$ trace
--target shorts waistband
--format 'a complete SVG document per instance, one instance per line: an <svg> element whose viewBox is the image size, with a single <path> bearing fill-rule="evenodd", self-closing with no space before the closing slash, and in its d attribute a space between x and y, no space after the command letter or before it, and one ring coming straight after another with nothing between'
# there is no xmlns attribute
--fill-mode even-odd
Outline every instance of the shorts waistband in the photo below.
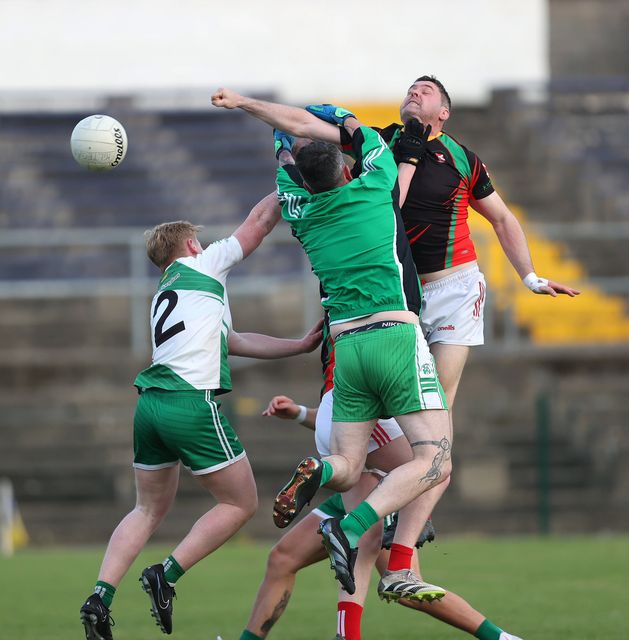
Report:
<svg viewBox="0 0 629 640"><path fill-rule="evenodd" d="M181 398L187 397L194 398L205 399L209 401L214 401L215 397L215 390L209 389L191 389L177 390L165 389L157 387L138 387L138 394L141 395L148 392L163 394L173 394Z"/></svg>
<svg viewBox="0 0 629 640"><path fill-rule="evenodd" d="M431 282L422 283L422 287L423 291L427 291L434 290L445 287L454 282L462 280L476 273L480 273L480 270L477 264L468 268L457 271L452 274Z"/></svg>
<svg viewBox="0 0 629 640"><path fill-rule="evenodd" d="M409 324L404 322L389 320L381 321L370 323L354 328L345 330L336 335L335 341L342 337L376 329L383 329L405 324Z"/></svg>

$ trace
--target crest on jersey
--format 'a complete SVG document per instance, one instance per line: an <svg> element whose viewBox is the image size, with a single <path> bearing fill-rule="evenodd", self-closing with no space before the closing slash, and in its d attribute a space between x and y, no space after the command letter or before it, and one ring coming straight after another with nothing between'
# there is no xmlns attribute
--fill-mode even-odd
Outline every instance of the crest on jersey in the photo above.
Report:
<svg viewBox="0 0 629 640"><path fill-rule="evenodd" d="M440 152L435 152L435 154L434 154L437 160L437 162L442 163L446 163L446 158L444 154Z"/></svg>

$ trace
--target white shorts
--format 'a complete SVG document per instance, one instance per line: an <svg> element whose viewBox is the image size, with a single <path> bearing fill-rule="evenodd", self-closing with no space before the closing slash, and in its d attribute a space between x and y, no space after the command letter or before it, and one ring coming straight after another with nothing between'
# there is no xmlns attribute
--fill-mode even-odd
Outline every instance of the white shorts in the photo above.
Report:
<svg viewBox="0 0 629 640"><path fill-rule="evenodd" d="M327 456L331 454L330 447L332 424L333 390L329 390L322 397L317 413L315 429L315 437L318 453L322 456ZM372 432L368 446L368 454L384 446L393 440L403 435L402 430L394 418L380 419Z"/></svg>
<svg viewBox="0 0 629 640"><path fill-rule="evenodd" d="M438 342L447 344L471 346L484 344L483 325L483 317L486 287L485 279L478 266L474 266L461 270L443 278L422 285L423 292L420 322L428 345Z"/></svg>

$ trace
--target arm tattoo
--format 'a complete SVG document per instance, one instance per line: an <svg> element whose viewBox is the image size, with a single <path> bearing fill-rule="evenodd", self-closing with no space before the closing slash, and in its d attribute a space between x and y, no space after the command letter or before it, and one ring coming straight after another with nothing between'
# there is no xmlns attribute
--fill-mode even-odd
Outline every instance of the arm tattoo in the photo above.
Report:
<svg viewBox="0 0 629 640"><path fill-rule="evenodd" d="M271 616L262 624L260 628L266 637L266 635L281 616L286 608L291 594L290 590L286 590L278 603L275 607Z"/></svg>
<svg viewBox="0 0 629 640"><path fill-rule="evenodd" d="M451 443L445 436L439 441L419 441L411 444L412 447L423 445L432 445L437 446L439 450L433 459L431 466L423 477L419 479L420 484L425 480L431 487L437 484L442 474L443 463L450 459L451 451Z"/></svg>

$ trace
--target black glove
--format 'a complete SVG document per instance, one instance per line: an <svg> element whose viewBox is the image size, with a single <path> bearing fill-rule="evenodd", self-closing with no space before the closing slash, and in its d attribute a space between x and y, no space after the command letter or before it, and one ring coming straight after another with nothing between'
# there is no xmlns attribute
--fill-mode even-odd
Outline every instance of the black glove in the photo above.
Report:
<svg viewBox="0 0 629 640"><path fill-rule="evenodd" d="M431 130L431 124L425 126L416 119L412 117L405 125L395 146L394 155L396 163L408 163L416 165L423 159L426 151L426 147Z"/></svg>

